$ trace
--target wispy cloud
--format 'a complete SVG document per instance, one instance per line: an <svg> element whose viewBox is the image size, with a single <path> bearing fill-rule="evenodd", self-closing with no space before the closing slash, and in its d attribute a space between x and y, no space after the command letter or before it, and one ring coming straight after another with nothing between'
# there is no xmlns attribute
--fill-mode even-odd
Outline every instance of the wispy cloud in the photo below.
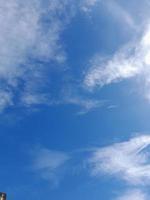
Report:
<svg viewBox="0 0 150 200"><path fill-rule="evenodd" d="M0 90L0 112L1 112L7 107L9 106L7 105L12 106L13 105L12 98L12 93L9 91L2 90L1 92Z"/></svg>
<svg viewBox="0 0 150 200"><path fill-rule="evenodd" d="M117 200L148 200L148 198L146 194L140 190L137 190L136 189L128 191L116 199Z"/></svg>
<svg viewBox="0 0 150 200"><path fill-rule="evenodd" d="M136 30L137 27L136 26L134 19L131 14L126 10L128 9L126 9L120 5L118 1L114 0L109 0L111 1L104 1L104 4L111 15L113 17L122 24L126 24L129 27Z"/></svg>
<svg viewBox="0 0 150 200"><path fill-rule="evenodd" d="M59 180L59 176L61 171L68 161L75 161L78 156L81 157L80 162L85 165L85 157L88 163L91 174L94 178L96 176L98 177L104 174L115 177L124 181L130 185L137 186L145 186L149 185L150 177L150 160L149 162L150 153L149 149L150 143L150 135L141 135L143 136L134 137L127 141L119 143L116 143L112 145L101 148L95 148L76 151L69 154L64 152L57 151L53 151L49 149L43 148L38 148L32 152L32 167L37 174L42 178L50 181L55 180L53 181ZM83 152L87 154L83 158L82 154ZM73 153L77 152L77 154Z"/></svg>
<svg viewBox="0 0 150 200"><path fill-rule="evenodd" d="M118 179L128 184L129 190L128 190L117 197L116 200L147 200L149 199L147 193L145 189L149 186L150 176L150 153L149 149L150 145L150 136L148 135L143 135L135 137L134 137L127 141L113 144L112 145L101 148L96 149L92 154L89 159L88 162L90 165L91 175L95 177L99 177L103 174L110 176L116 177Z"/></svg>
<svg viewBox="0 0 150 200"><path fill-rule="evenodd" d="M0 28L1 26L0 35L0 72L1 94L6 94L2 98L4 103L1 103L1 107L5 108L8 105L14 105L8 102L13 102L16 92L18 92L18 98L17 102L21 102L25 104L32 101L32 103L38 103L38 97L35 101L35 98L30 96L35 93L31 86L31 82L39 83L39 79L43 79L41 71L48 70L50 66L50 62L54 62L61 63L65 61L66 57L62 44L60 40L60 35L66 27L66 25L72 17L72 13L71 9L72 5L71 1L65 0L64 1L58 0L47 0L43 2L42 0L34 1L36 0L29 0L25 1L13 0L15 1L10 0L6 1L2 0L0 3ZM23 102L22 95L25 93L28 97ZM39 88L40 84L35 86Z"/></svg>
<svg viewBox="0 0 150 200"><path fill-rule="evenodd" d="M133 138L128 141L120 143L117 143L110 146L98 149L94 152L89 161L91 165L92 175L95 176L99 176L103 172L110 175L115 176L120 179L124 180L131 184L136 185L145 184L149 184L150 176L150 168L149 157L150 153L148 147L150 144L150 136L146 135L145 136L141 136Z"/></svg>
<svg viewBox="0 0 150 200"><path fill-rule="evenodd" d="M58 151L54 151L44 148L36 149L32 154L32 169L36 175L37 174L41 179L46 180L51 183L51 184L56 186L58 184L61 177L61 173L63 170L64 165L70 158L68 154L63 152Z"/></svg>
<svg viewBox="0 0 150 200"><path fill-rule="evenodd" d="M37 105L67 104L78 105L83 108L80 114L85 113L101 105L102 102L79 96L73 97L75 96L65 97L60 103L60 99L56 99L51 96L50 86L54 83L50 83L51 77L49 71L54 69L54 63L57 67L64 64L67 58L67 53L65 52L61 38L62 33L65 29L78 9L82 10L81 8L83 4L89 6L95 5L96 1L92 0L75 2L71 0L47 0L43 2L42 0L34 1L36 0L28 0L24 2L18 0L10 1L0 1L0 28L1 26L0 35L0 81L1 85L0 92L1 99L0 104L0 111L1 111L10 106L22 106L28 108Z"/></svg>
<svg viewBox="0 0 150 200"><path fill-rule="evenodd" d="M67 92L66 93L66 89L65 87L65 92L64 90L62 97L63 95L62 101L60 103L66 104L73 105L79 108L79 112L78 110L77 114L82 115L94 110L97 108L99 108L105 105L106 101L102 100L97 100L95 99L82 94L79 88L78 89L78 90L73 89L75 88L67 88Z"/></svg>
<svg viewBox="0 0 150 200"><path fill-rule="evenodd" d="M91 62L92 67L91 67L86 76L84 81L84 85L88 88L86 89L92 89L97 86L102 87L109 84L122 81L122 80L134 77L140 73L141 66L139 65L142 63L135 63L135 61L134 56L128 59L126 53L122 52L117 53L113 58L109 60L105 59L100 58L102 57L97 56L92 59Z"/></svg>
<svg viewBox="0 0 150 200"><path fill-rule="evenodd" d="M1 112L8 106L22 105L27 107L42 104L51 105L53 101L51 98L50 90L47 86L50 83L47 84L51 77L45 75L50 68L52 63L60 64L66 61L67 56L61 40L61 35L76 12L76 9L86 8L87 9L92 8L98 3L103 2L113 15L118 15L115 13L119 13L118 19L123 18L126 23L132 26L134 22L129 13L119 4L112 0L108 3L99 0L85 0L74 3L68 0L53 0L39 1L32 0L24 2L7 0L9 1L0 1L0 9L1 13L0 20L0 24L1 28L0 33L0 81L1 85L0 92L1 97L0 108ZM149 28L146 29L141 40L134 45L130 45L116 53L113 58L107 59L109 58L101 59L100 55L95 56L91 61L91 66L85 77L84 84L85 88L92 89L96 86L104 87L103 86L142 74L146 80L145 83L146 88L149 88L149 58L150 52L148 42ZM68 100L68 103L83 106L84 113L101 105L101 102L79 96L75 98L71 96ZM145 95L149 98L150 92Z"/></svg>
<svg viewBox="0 0 150 200"><path fill-rule="evenodd" d="M77 175L77 173L82 173L84 169L90 171L91 177L100 177L105 174L106 175L115 177L121 180L127 184L125 188L129 187L129 190L127 190L116 198L114 200L148 200L148 198L146 190L150 183L150 153L149 149L150 143L150 135L142 135L140 136L134 137L127 141L113 144L112 145L100 148L80 149L67 153L59 151L55 151L42 147L32 150L32 170L37 177L41 178L41 180L45 180L51 184L51 186L58 186L62 177L65 175Z"/></svg>
<svg viewBox="0 0 150 200"><path fill-rule="evenodd" d="M1 24L0 39L1 48L0 55L1 59L0 68L0 76L8 79L9 75L11 80L16 78L26 71L27 68L30 69L29 60L29 56L42 60L48 59L59 60L61 56L61 47L59 43L59 35L63 27L56 13L58 9L61 15L63 14L65 3L61 4L63 5L58 7L59 1L49 1L44 5L43 1L38 1L30 0L32 1L21 2L17 0L13 1L10 0L6 2L1 0L0 7L1 11L0 26Z"/></svg>
<svg viewBox="0 0 150 200"><path fill-rule="evenodd" d="M98 108L102 107L104 105L105 101L102 101L101 99L101 101L93 99L77 96L78 97L73 97L66 99L66 103L69 104L75 105L80 107L81 108L79 112L77 113L81 115L82 115L87 113Z"/></svg>
<svg viewBox="0 0 150 200"><path fill-rule="evenodd" d="M123 7L118 1L114 0L104 1L106 0L85 0L81 1L81 9L86 12L92 11L93 8L97 6L104 6L104 7L111 16L112 17L118 22L122 24L125 24L132 29L136 30L137 28L137 26L135 22L133 17L128 10Z"/></svg>
<svg viewBox="0 0 150 200"><path fill-rule="evenodd" d="M91 7L92 8L98 3L102 1L100 0L81 0L81 3L80 7L82 8L79 8L85 12L87 12L91 11Z"/></svg>
<svg viewBox="0 0 150 200"><path fill-rule="evenodd" d="M87 89L91 90L96 87L100 87L100 88L110 84L115 83L122 81L126 79L133 78L138 79L144 81L144 82L145 83L140 85L144 85L145 92L144 94L148 99L149 95L150 91L149 92L150 76L149 70L150 68L150 42L149 38L150 34L150 25L148 24L143 32L143 34L140 39L136 40L136 42L129 44L125 46L117 52L116 53L112 58L102 58L101 55L97 55L91 60L90 64L91 66L85 77L84 81L84 85Z"/></svg>

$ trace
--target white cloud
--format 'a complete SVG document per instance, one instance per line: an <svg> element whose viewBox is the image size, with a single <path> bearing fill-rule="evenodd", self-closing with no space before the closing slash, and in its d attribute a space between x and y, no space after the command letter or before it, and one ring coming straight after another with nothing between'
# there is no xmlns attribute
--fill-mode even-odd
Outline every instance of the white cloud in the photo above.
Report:
<svg viewBox="0 0 150 200"><path fill-rule="evenodd" d="M14 0L16 1L8 0L7 2L2 0L0 3L0 9L1 13L0 18L0 24L1 28L0 35L0 43L1 47L0 54L0 77L8 78L10 74L10 78L16 78L21 74L27 69L29 70L30 66L28 63L28 56L36 57L40 60L51 59L57 60L57 56L60 50L59 38L59 34L62 28L62 25L55 15L56 15L57 9L60 8L59 12L63 12L63 7L56 7L60 1L48 1L47 4L49 5L43 5L42 1L34 1L34 0L23 2L24 1ZM47 22L47 27L45 26Z"/></svg>
<svg viewBox="0 0 150 200"><path fill-rule="evenodd" d="M6 1L2 0L0 3L0 47L1 45L0 54L0 81L3 85L1 91L0 112L9 106L22 105L26 107L30 107L34 105L45 104L43 105L59 104L61 100L57 99L55 103L51 95L50 88L47 86L51 77L47 75L47 72L51 66L51 62L57 65L62 63L66 60L66 56L60 36L74 15L77 10L75 9L80 9L80 0L77 4L71 0L48 0L44 1L40 0L29 0L25 1L15 0L14 1L10 0ZM100 103L94 100L86 99L79 97L70 97L69 99L61 102L61 103L69 103L82 106L84 111L82 113L88 112L91 109L98 107ZM94 0L88 0L83 3L89 6L95 5L96 1ZM7 91L3 89L7 87Z"/></svg>
<svg viewBox="0 0 150 200"><path fill-rule="evenodd" d="M6 1L2 0L0 3L0 47L1 45L0 54L0 81L3 81L4 88L9 88L4 92L6 96L2 97L3 101L1 105L1 110L5 109L7 106L14 105L17 103L27 107L38 104L44 104L51 105L50 94L49 89L48 94L40 90L46 82L43 72L50 68L50 61L60 63L65 62L66 55L60 38L61 34L76 11L75 9L82 9L83 7L87 9L92 8L101 0L82 0L75 4L72 0L48 0L44 1L40 0L28 0L24 2L19 0L10 0ZM138 55L137 51L133 57L126 56L126 51L121 51L120 53L115 55L114 58L103 62L103 67L99 66L99 58L94 58L92 61L92 66L85 79L84 83L87 88L92 88L96 85L102 86L128 78L132 77L140 73L139 68L142 68L143 64L141 57L137 59ZM99 106L99 102L80 98L75 99L70 97L70 103L83 105L86 111ZM129 14L123 10L121 6L112 0L110 6L115 10L116 8L120 14L119 17L122 16L128 24L132 24L132 20ZM145 60L147 66L149 63L149 52L144 55L142 54L145 49L140 51Z"/></svg>
<svg viewBox="0 0 150 200"><path fill-rule="evenodd" d="M51 105L51 103L49 99L48 95L44 94L40 94L32 92L33 93L28 92L26 93L24 93L21 100L22 100L22 102L27 106L25 107L29 107L33 105L38 105L42 104L40 105L44 104L47 105Z"/></svg>
<svg viewBox="0 0 150 200"><path fill-rule="evenodd" d="M134 19L130 13L120 5L118 1L114 0L109 0L111 1L104 1L104 4L111 15L113 17L122 24L126 24L127 26L131 28L136 29L136 25Z"/></svg>
<svg viewBox="0 0 150 200"><path fill-rule="evenodd" d="M128 191L124 194L117 198L116 200L148 200L147 195L143 192L139 190L131 190L129 191Z"/></svg>
<svg viewBox="0 0 150 200"><path fill-rule="evenodd" d="M71 104L77 106L81 108L79 112L76 114L82 115L87 113L91 111L96 109L97 108L102 107L104 105L105 101L102 101L84 97L78 96L72 96L68 97L65 97L64 102L65 103L66 101L66 104Z"/></svg>
<svg viewBox="0 0 150 200"><path fill-rule="evenodd" d="M114 82L118 82L124 79L130 78L134 77L140 73L141 67L139 62L133 58L126 58L126 55L124 55L124 52L119 52L114 56L112 60L107 60L101 61L101 57L97 56L91 61L92 65L91 69L90 69L85 78L84 82L85 86L89 89L91 89L96 86L98 86L102 87L106 85L110 84Z"/></svg>
<svg viewBox="0 0 150 200"><path fill-rule="evenodd" d="M149 158L150 154L149 150L150 140L150 136L146 135L142 136L141 136L133 138L128 141L120 143L117 143L110 146L98 149L94 152L89 160L89 162L91 166L92 174L94 176L98 176L102 174L100 173L104 173L115 176L120 179L124 180L129 183L135 185L145 184L149 184L150 178L150 162Z"/></svg>
<svg viewBox="0 0 150 200"><path fill-rule="evenodd" d="M23 89L28 96L27 92L31 95L32 93L32 88L30 88L30 91L27 91L28 86L31 82L37 81L39 77L36 77L35 74L45 70L46 66L49 68L51 64L44 64L52 61L60 63L65 61L66 57L63 47L60 40L60 35L65 28L69 20L72 16L71 7L73 2L66 0L48 0L44 1L40 0L29 0L25 1L15 0L10 0L6 1L2 0L0 2L0 47L0 81L3 82L4 88L8 87L10 92L6 94L6 90L3 100L6 99L5 103L3 103L4 107L2 108L9 106L8 99L9 98L9 102L13 101L14 90L19 90L21 91L21 96L23 92ZM20 82L24 85L20 90ZM38 100L34 101L35 104ZM36 87L40 87L38 84ZM33 103L33 97L31 102ZM40 61L40 66L38 64ZM4 97L8 96L8 98ZM25 103L25 101L21 103Z"/></svg>
<svg viewBox="0 0 150 200"><path fill-rule="evenodd" d="M0 112L2 112L8 105L11 106L13 105L12 99L12 95L10 91L6 91L2 90L0 92Z"/></svg>
<svg viewBox="0 0 150 200"><path fill-rule="evenodd" d="M137 40L133 45L129 44L124 47L119 51L111 58L102 59L100 55L95 56L91 61L90 64L91 66L85 77L84 81L84 85L86 88L91 90L97 86L102 87L113 83L122 81L126 79L133 78L144 81L144 82L145 83L140 85L143 87L144 84L145 93L143 94L148 98L150 93L149 89L150 83L150 42L149 38L150 32L150 25L148 24L143 32L144 32L141 38Z"/></svg>
<svg viewBox="0 0 150 200"><path fill-rule="evenodd" d="M132 15L128 12L128 10L121 6L118 1L114 0L104 1L106 0L82 0L81 3L81 8L84 12L88 12L92 10L92 9L98 5L103 6L108 11L110 16L112 17L118 22L122 24L126 24L129 27L135 30L137 29L137 26Z"/></svg>
<svg viewBox="0 0 150 200"><path fill-rule="evenodd" d="M79 97L77 98L73 98L68 100L68 104L69 103L76 105L78 105L83 108L82 109L79 113L78 111L78 114L85 114L90 111L95 109L104 105L104 101L93 100L91 99L79 98Z"/></svg>
<svg viewBox="0 0 150 200"><path fill-rule="evenodd" d="M39 148L41 149L37 149L34 153L33 151L33 161L32 168L37 175L43 179L48 181L54 184L55 185L57 185L59 181L60 175L59 173L61 172L63 168L65 163L70 159L69 155L63 152L55 151L50 150L45 148Z"/></svg>
<svg viewBox="0 0 150 200"><path fill-rule="evenodd" d="M97 3L101 2L101 0L81 0L81 10L85 11L83 12L87 12L91 11L91 8L95 6Z"/></svg>

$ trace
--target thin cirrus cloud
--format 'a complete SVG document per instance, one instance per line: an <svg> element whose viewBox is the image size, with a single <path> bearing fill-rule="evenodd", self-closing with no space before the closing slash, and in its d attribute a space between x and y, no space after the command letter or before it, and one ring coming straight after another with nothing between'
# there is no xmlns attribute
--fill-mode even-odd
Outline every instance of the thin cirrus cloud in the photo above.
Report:
<svg viewBox="0 0 150 200"><path fill-rule="evenodd" d="M109 14L114 19L118 22L122 24L123 23L127 25L129 29L130 28L136 30L137 28L136 22L135 21L133 17L128 11L129 10L125 9L124 8L118 1L112 0L108 1L100 0L83 0L81 6L82 4L81 8L83 11L88 12L92 10L92 8L96 7L97 5L105 8L105 9Z"/></svg>
<svg viewBox="0 0 150 200"><path fill-rule="evenodd" d="M51 95L49 88L43 89L51 77L45 77L45 71L48 70L51 66L50 62L56 62L56 65L64 62L67 58L67 54L64 49L61 39L61 35L76 12L78 8L83 11L90 10L99 3L101 3L105 5L109 12L112 12L113 16L118 19L122 19L127 24L131 26L134 24L134 20L125 9L115 1L111 1L108 3L98 0L81 0L77 2L66 0L65 1L59 0L47 0L43 2L42 0L34 1L36 0L28 0L25 2L17 0L13 1L12 0L4 1L4 0L0 2L0 9L1 13L0 20L0 24L1 28L0 33L0 84L1 82L0 93L1 98L0 105L0 111L2 111L9 106L20 105L28 107L41 104L52 105ZM147 47L143 46L143 50L140 50L140 59L139 57L139 53L136 51L133 57L129 56L125 50L118 53L110 60L105 59L102 63L98 55L91 61L91 69L88 71L84 81L84 86L87 88L93 88L97 85L102 87L113 82L117 82L123 79L134 77L142 71L141 69L143 65L143 53ZM72 96L69 101L65 101L64 103L79 104L79 102L82 107L83 103L86 111L101 106L101 102L95 101L88 99L81 100L81 98L77 96L74 100ZM148 63L149 57L149 53L146 53L145 62ZM115 13L121 13L117 17ZM149 82L147 77L146 85ZM149 98L148 93L147 96Z"/></svg>
<svg viewBox="0 0 150 200"><path fill-rule="evenodd" d="M22 98L23 95L29 96L27 104L31 98L31 103L36 103L38 102L32 99L38 94L34 94L36 89L32 88L32 86L35 81L34 88L37 82L39 88L39 79L43 79L41 71L44 71L47 66L48 69L47 63L51 61L61 63L65 61L66 57L63 47L60 41L60 35L65 28L72 16L71 8L72 4L71 1L51 0L41 1L29 0L25 1L15 0L14 1L10 0L6 1L2 0L0 3L0 28L1 26L0 35L0 80L1 84L0 91L0 96L3 98L0 102L0 109L2 110L6 107L14 104L15 93L14 91L19 89L21 82L24 86L22 89L21 97L17 100L23 102L21 103L26 104L26 99ZM39 97L40 101L44 98L43 97ZM39 62L44 64L38 65ZM30 97L33 95L33 98Z"/></svg>
<svg viewBox="0 0 150 200"><path fill-rule="evenodd" d="M91 66L85 77L84 82L84 86L88 89L92 90L96 87L100 87L100 88L110 84L115 83L122 81L126 79L135 78L137 81L137 78L144 80L145 92L145 97L149 99L149 86L150 80L149 82L150 76L149 70L150 68L150 38L149 40L150 32L150 25L148 24L143 32L143 34L140 39L133 44L129 44L125 46L121 49L111 58L107 58L101 59L103 58L99 55L95 56L91 61L90 64Z"/></svg>
<svg viewBox="0 0 150 200"><path fill-rule="evenodd" d="M63 100L63 104L66 104L73 105L80 108L79 112L76 113L80 115L81 115L85 114L89 112L105 105L106 103L106 101L102 100L97 100L93 98L83 96L83 95L76 90L71 90L73 89L68 87L66 93L66 89L65 87L65 91L62 92L62 96L64 97ZM59 103L61 103L60 101Z"/></svg>
<svg viewBox="0 0 150 200"><path fill-rule="evenodd" d="M0 53L1 60L0 67L0 76L8 79L10 74L10 78L14 79L25 71L27 67L32 67L29 65L27 66L28 62L27 61L29 55L31 55L35 58L38 58L39 60L46 59L52 59L59 60L61 57L61 48L58 44L60 31L62 30L62 26L57 18L56 13L58 9L60 13L63 13L65 4L61 7L57 7L59 1L49 1L47 9L45 4L43 5L42 1L34 1L34 0L23 2L17 1L19 0L13 1L10 0L6 2L2 0L0 7L1 11L0 26L1 24L0 41L2 47ZM49 28L45 27L48 22ZM23 68L21 65L26 64ZM49 30L44 30L47 28Z"/></svg>
<svg viewBox="0 0 150 200"><path fill-rule="evenodd" d="M89 166L90 164L91 175L95 177L99 177L103 174L110 176L117 177L115 178L119 179L128 184L129 190L128 190L117 197L116 200L149 200L148 195L145 189L149 186L150 176L150 149L149 151L150 143L150 136L148 135L142 135L130 139L130 140L124 142L116 143L115 144L94 150L94 151L88 160Z"/></svg>
<svg viewBox="0 0 150 200"><path fill-rule="evenodd" d="M49 182L53 186L58 186L62 178L69 175L67 172L71 170L78 169L82 166L82 170L90 170L91 177L99 177L103 174L115 177L121 180L126 183L129 189L114 199L117 200L147 200L148 196L146 190L149 185L150 177L150 152L149 148L150 144L150 135L142 135L140 136L134 137L124 142L117 143L101 148L86 149L77 151L73 153L67 153L59 151L55 151L42 147L32 151L32 170L34 174L42 180ZM78 157L79 155L79 163L76 162ZM82 152L86 153L82 158ZM72 166L75 160L76 164ZM84 165L82 165L86 163L86 169Z"/></svg>
<svg viewBox="0 0 150 200"><path fill-rule="evenodd" d="M71 0L48 0L44 1L40 0L37 1L33 0L22 1L18 0L10 0L6 1L2 0L0 3L0 28L1 26L0 35L0 84L1 82L0 91L0 95L1 99L0 104L0 111L2 112L5 108L13 106L19 106L30 107L34 105L50 105L57 104L58 100L54 101L51 97L51 94L49 86L50 76L47 77L47 72L53 64L54 63L58 66L65 62L67 58L67 54L63 47L63 42L61 38L61 35L75 14L78 9L82 10L81 7L85 6L89 8L96 3L89 1L82 0L78 2L75 2ZM86 110L97 106L97 102L92 102L92 100L86 100L84 99ZM80 97L76 97L71 103L77 105L79 102ZM69 104L70 100L63 102ZM80 101L81 107L84 103Z"/></svg>
<svg viewBox="0 0 150 200"><path fill-rule="evenodd" d="M70 156L66 153L63 152L50 150L46 148L38 148L32 152L32 169L36 175L40 178L49 182L53 185L57 186L58 185L61 178L62 177L65 164L70 160Z"/></svg>
<svg viewBox="0 0 150 200"><path fill-rule="evenodd" d="M130 28L136 30L137 28L137 26L133 17L127 10L128 9L125 9L119 4L120 3L114 0L109 0L111 1L102 1L103 5L105 6L107 10L111 15L114 19L122 24L123 23L127 25L129 29Z"/></svg>
<svg viewBox="0 0 150 200"><path fill-rule="evenodd" d="M100 100L88 99L76 96L77 97L73 97L66 99L67 104L71 104L81 107L80 111L76 114L82 115L87 113L91 111L96 109L97 108L104 106L105 102L105 101Z"/></svg>
<svg viewBox="0 0 150 200"><path fill-rule="evenodd" d="M101 2L101 0L82 0L81 3L81 10L85 11L83 12L88 12L92 10L90 9L96 5L96 4Z"/></svg>
<svg viewBox="0 0 150 200"><path fill-rule="evenodd" d="M135 190L130 190L126 192L122 195L120 196L116 199L114 200L148 200L148 198L146 194L142 191L137 189L133 189Z"/></svg>
<svg viewBox="0 0 150 200"><path fill-rule="evenodd" d="M116 143L110 146L98 149L94 152L89 161L91 168L91 174L94 176L98 176L102 174L103 173L107 174L111 176L115 176L119 179L123 180L132 185L138 185L149 184L150 178L150 162L149 158L150 154L149 150L150 140L150 136L146 135L145 135L133 138L128 141L120 143Z"/></svg>

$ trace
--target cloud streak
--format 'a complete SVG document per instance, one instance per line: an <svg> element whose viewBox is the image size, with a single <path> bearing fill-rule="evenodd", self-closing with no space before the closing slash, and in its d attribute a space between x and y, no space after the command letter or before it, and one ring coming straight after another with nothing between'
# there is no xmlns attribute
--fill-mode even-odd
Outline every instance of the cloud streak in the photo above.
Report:
<svg viewBox="0 0 150 200"><path fill-rule="evenodd" d="M118 21L122 24L122 23L127 25L129 27L136 30L137 28L134 20L131 14L119 4L120 3L114 0L111 0L107 2L104 2L104 4L111 15L112 16Z"/></svg>
<svg viewBox="0 0 150 200"><path fill-rule="evenodd" d="M1 46L0 53L0 95L1 99L0 104L0 112L4 111L6 107L19 106L29 108L36 105L48 105L66 104L66 103L83 107L83 112L85 113L94 108L95 108L102 104L98 101L78 96L74 97L65 98L60 103L60 99L53 98L51 94L51 85L56 84L51 82L51 70L57 71L65 62L67 58L67 54L64 49L62 39L61 37L63 32L77 11L78 10L82 10L81 5L85 5L92 8L96 1L81 1L77 2L66 0L47 0L43 2L42 0L34 1L36 0L28 0L25 2L18 0L10 0L6 1L2 0L0 3L0 46ZM54 65L56 66L54 70Z"/></svg>
<svg viewBox="0 0 150 200"><path fill-rule="evenodd" d="M150 153L149 149L150 145L150 136L148 135L140 135L142 136L134 137L127 141L113 144L112 145L101 148L96 149L92 154L89 159L88 162L90 166L92 176L97 177L101 176L103 174L115 177L120 180L127 183L130 189L116 198L116 200L147 200L149 199L147 193L144 189L145 189L149 186L150 178Z"/></svg>
<svg viewBox="0 0 150 200"><path fill-rule="evenodd" d="M134 190L136 189L128 191L116 199L117 200L148 200L148 199L147 195L143 192L139 190Z"/></svg>
<svg viewBox="0 0 150 200"><path fill-rule="evenodd" d="M129 141L114 144L110 146L98 149L94 152L89 161L91 165L92 175L94 176L98 176L103 172L110 175L115 176L118 178L123 180L133 185L149 184L150 178L150 168L149 157L150 153L148 149L147 149L150 144L150 136L145 135L130 139Z"/></svg>
<svg viewBox="0 0 150 200"><path fill-rule="evenodd" d="M1 82L0 92L1 96L4 94L0 103L1 110L8 106L15 104L14 99L17 92L18 100L16 101L26 105L26 99L22 98L23 94L29 96L27 102L28 105L31 98L32 105L38 103L38 98L33 101L33 97L38 96L38 88L42 85L39 85L39 80L44 80L43 71L47 71L50 67L52 62L58 63L62 63L66 60L66 56L61 42L60 35L65 28L71 18L73 13L71 12L72 3L67 0L62 1L60 0L47 0L43 2L42 0L34 1L36 0L29 0L25 1L15 0L14 1L10 0L6 1L2 0L0 3L0 28L1 26L0 35L0 84ZM41 102L42 98L40 96L39 101Z"/></svg>
<svg viewBox="0 0 150 200"><path fill-rule="evenodd" d="M116 53L112 58L104 58L104 59L99 55L96 56L91 60L90 65L91 66L85 77L83 85L89 90L93 90L96 86L101 88L107 85L114 83L120 82L127 79L135 78L135 80L141 80L145 83L140 85L144 85L144 91L145 89L144 97L149 98L150 75L149 71L150 67L150 38L149 40L150 32L150 25L148 24L143 32L143 34L140 39L133 44L129 44L125 46L117 52Z"/></svg>
<svg viewBox="0 0 150 200"><path fill-rule="evenodd" d="M47 181L53 186L57 186L64 175L74 175L88 169L88 176L90 171L91 177L101 177L102 175L106 175L111 177L115 177L119 180L123 181L123 183L126 183L126 186L129 186L129 190L127 190L116 198L114 200L148 200L147 193L145 189L149 186L150 182L150 149L149 151L150 143L150 135L142 135L140 136L134 137L126 141L118 143L115 143L109 146L98 148L83 149L77 150L67 153L59 151L55 151L45 148L41 147L36 149L32 152L32 170L36 176L42 180Z"/></svg>
<svg viewBox="0 0 150 200"><path fill-rule="evenodd" d="M137 28L137 26L135 22L133 17L132 16L128 11L128 10L123 7L115 0L106 1L102 0L83 0L81 4L81 9L85 12L93 11L91 10L97 6L97 5L102 7L103 6L109 14L114 19L122 25L122 23L127 25L130 28L136 30Z"/></svg>
<svg viewBox="0 0 150 200"><path fill-rule="evenodd" d="M32 153L32 170L33 170L35 174L37 174L40 178L49 182L53 185L57 186L61 177L63 170L63 168L66 163L70 159L69 155L63 152L57 151L53 151L45 148L41 148L39 149L38 149Z"/></svg>

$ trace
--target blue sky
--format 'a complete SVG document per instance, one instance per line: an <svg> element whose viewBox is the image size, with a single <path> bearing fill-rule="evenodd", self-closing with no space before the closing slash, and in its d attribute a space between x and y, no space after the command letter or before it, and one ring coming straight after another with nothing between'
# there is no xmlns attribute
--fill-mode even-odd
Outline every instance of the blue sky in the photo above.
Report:
<svg viewBox="0 0 150 200"><path fill-rule="evenodd" d="M24 1L20 0L0 0L0 6L0 120L0 139L1 143L0 150L0 190L8 193L8 199L39 200L43 198L55 200L96 200L100 199L107 200L148 200L150 195L148 190L150 179L150 120L150 26L149 15L150 3L146 0L107 0L28 0Z"/></svg>

